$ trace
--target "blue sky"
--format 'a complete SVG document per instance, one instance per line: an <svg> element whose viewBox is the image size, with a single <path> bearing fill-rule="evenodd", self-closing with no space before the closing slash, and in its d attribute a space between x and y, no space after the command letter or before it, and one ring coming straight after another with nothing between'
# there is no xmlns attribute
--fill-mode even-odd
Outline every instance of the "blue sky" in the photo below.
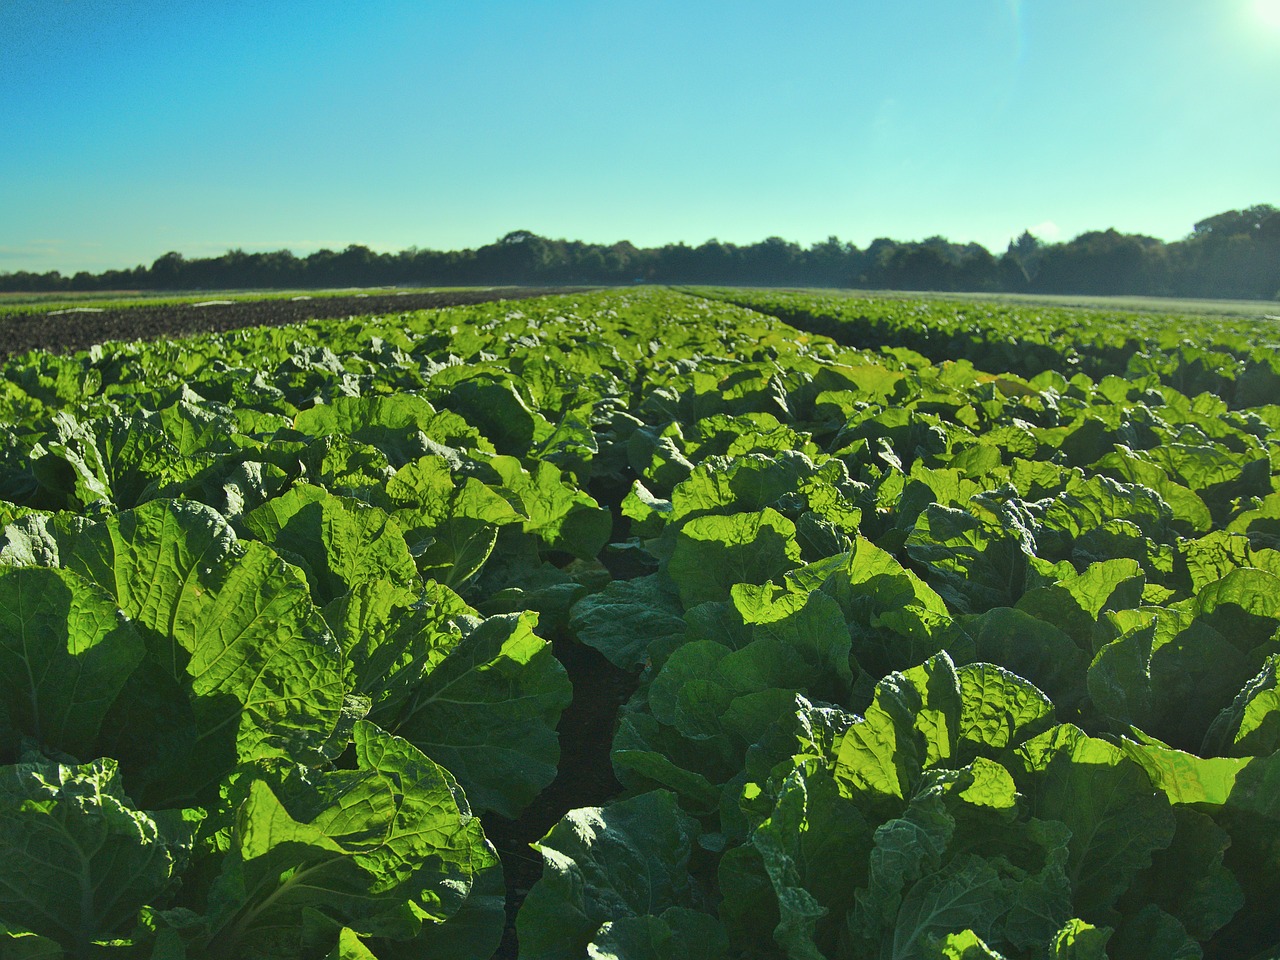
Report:
<svg viewBox="0 0 1280 960"><path fill-rule="evenodd" d="M1201 217L1262 201L1280 205L1280 0L782 0L588 2L584 0L307 0L0 0L0 271L102 269L150 262L170 249L192 256L287 247L299 254L361 242L378 250L479 246L515 229L596 242L753 242L774 234L806 245L834 234L863 246L878 236L982 241L998 253L1024 227L1052 240L1107 226L1177 240Z"/></svg>

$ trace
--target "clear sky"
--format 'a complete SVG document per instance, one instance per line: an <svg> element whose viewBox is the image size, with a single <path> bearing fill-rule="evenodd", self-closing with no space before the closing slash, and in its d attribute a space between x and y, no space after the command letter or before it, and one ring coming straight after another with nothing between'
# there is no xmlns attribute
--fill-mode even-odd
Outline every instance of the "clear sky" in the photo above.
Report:
<svg viewBox="0 0 1280 960"><path fill-rule="evenodd" d="M1107 227L1177 240L1204 216L1261 202L1280 204L1280 0L415 0L0 0L0 271L99 269L149 263L170 249L191 257L288 247L298 254L360 242L377 250L474 248L515 229L594 242L754 242L774 234L806 245L834 234L863 246L875 238L977 240L998 252L1025 227L1052 241Z"/></svg>

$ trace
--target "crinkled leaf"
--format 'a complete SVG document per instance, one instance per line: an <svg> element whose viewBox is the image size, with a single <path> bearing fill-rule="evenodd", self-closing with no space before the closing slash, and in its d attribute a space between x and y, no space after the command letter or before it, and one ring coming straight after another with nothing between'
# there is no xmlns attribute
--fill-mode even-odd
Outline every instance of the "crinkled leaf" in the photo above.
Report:
<svg viewBox="0 0 1280 960"><path fill-rule="evenodd" d="M392 720L393 730L450 770L464 786L473 805L513 818L555 778L559 754L556 726L572 695L564 669L552 653L550 644L533 633L534 614L491 616L462 636L442 636L429 642L448 645L447 654L427 673Z"/></svg>
<svg viewBox="0 0 1280 960"><path fill-rule="evenodd" d="M129 933L139 908L162 896L173 883L190 850L197 815L194 811L153 814L135 809L123 789L114 760L103 759L81 766L65 766L50 762L26 763L0 768L0 859L4 864L4 880L0 884L0 920L57 941L73 956L85 956L92 942Z"/></svg>
<svg viewBox="0 0 1280 960"><path fill-rule="evenodd" d="M21 568L0 570L0 750L9 751L20 736L79 757L92 755L104 718L145 654L143 641L103 591L76 574L59 569Z"/></svg>
<svg viewBox="0 0 1280 960"><path fill-rule="evenodd" d="M974 663L959 667L957 671L962 705L957 733L959 743L980 753L992 754L1014 747L1048 729L1054 723L1054 707L1049 698L1032 684L1000 666L988 663Z"/></svg>
<svg viewBox="0 0 1280 960"><path fill-rule="evenodd" d="M362 581L383 578L410 585L417 580L417 570L399 526L381 509L349 499L337 497L318 487L303 484L249 512L243 522L256 538L303 561L316 603L323 605L343 595Z"/></svg>
<svg viewBox="0 0 1280 960"><path fill-rule="evenodd" d="M612 517L587 494L569 484L556 466L548 461L538 461L529 472L513 456L492 457L488 462L498 476L513 505L524 519L524 530L541 538L549 548L568 552L581 559L595 558L607 542L612 529Z"/></svg>
<svg viewBox="0 0 1280 960"><path fill-rule="evenodd" d="M911 558L928 570L931 583L958 613L979 612L995 607L1012 606L1024 593L1027 576L1027 557L1034 552L1034 543L1023 530L1010 528L1005 517L974 500L967 509L955 509L933 504L922 513L906 542L906 549Z"/></svg>
<svg viewBox="0 0 1280 960"><path fill-rule="evenodd" d="M534 960L579 960L607 922L662 914L671 907L697 908L696 886L688 871L688 862L699 833L697 822L680 810L672 793L657 790L601 807L582 808L570 812L533 847L544 857L544 874L527 896L516 920L522 956Z"/></svg>
<svg viewBox="0 0 1280 960"><path fill-rule="evenodd" d="M206 506L182 501L153 501L83 529L62 554L67 566L106 589L142 636L148 651L143 668L157 678L141 688L160 698L153 711L167 711L177 688L191 705L195 739L185 754L161 751L158 766L138 773L152 790L171 798L201 795L238 762L265 756L319 759L326 750L342 709L343 695L339 653L301 575L261 543L240 544L224 521ZM172 735L173 730L134 730L129 737L139 741ZM145 721L146 710L131 710L136 720ZM140 705L124 703L126 711Z"/></svg>
<svg viewBox="0 0 1280 960"><path fill-rule="evenodd" d="M451 448L486 449L491 446L479 432L456 413L436 410L425 398L401 392L390 396L334 397L330 402L313 406L297 415L295 429L314 437L334 435L345 436L380 449L394 466L401 466L431 452L432 443Z"/></svg>
<svg viewBox="0 0 1280 960"><path fill-rule="evenodd" d="M902 802L912 795L924 769L953 755L960 729L963 702L955 666L946 654L939 654L917 668L887 676L877 685L873 702L861 720L850 727L840 742L835 777L846 795L866 795L872 798L896 798Z"/></svg>
<svg viewBox="0 0 1280 960"><path fill-rule="evenodd" d="M758 513L712 515L696 518L683 525L678 532L667 570L687 608L703 602L726 599L732 586L739 583L761 584L769 580L778 580L788 571L799 565L800 550L795 538L795 525L770 507Z"/></svg>
<svg viewBox="0 0 1280 960"><path fill-rule="evenodd" d="M667 637L684 634L685 624L678 599L663 586L656 574L636 579L612 581L603 591L586 596L575 604L571 612L570 629L578 640L598 650L616 666L625 669L634 669L644 664L650 644Z"/></svg>
<svg viewBox="0 0 1280 960"><path fill-rule="evenodd" d="M799 768L782 784L770 816L752 832L749 843L757 851L771 885L779 921L772 932L774 940L792 957L817 960L835 953L847 913L853 908L853 891L865 882L864 866L872 845L872 828L854 805L841 796L836 784L825 771L808 773Z"/></svg>
<svg viewBox="0 0 1280 960"><path fill-rule="evenodd" d="M1084 919L1103 918L1139 872L1149 866L1154 853L1170 846L1176 823L1167 797L1154 789L1145 771L1116 746L1087 736L1075 726L1061 725L1020 746L1019 751L1028 778L1023 791L1028 794L1035 817L1063 822L1071 830L1070 853L1067 868L1076 909Z"/></svg>
<svg viewBox="0 0 1280 960"><path fill-rule="evenodd" d="M267 780L253 779L237 811L229 855L209 899L214 906L211 950L235 954L249 945L278 942L283 950L298 940L303 912L313 910L366 936L412 939L426 925L442 924L461 910L477 875L491 868L497 857L474 820L453 778L407 742L361 720L353 730L357 769L316 773L297 768L276 779L274 789Z"/></svg>
<svg viewBox="0 0 1280 960"><path fill-rule="evenodd" d="M1054 624L1031 616L1016 608L997 608L980 615L957 618L943 633L945 647L958 663L990 662L1009 670L1032 683L1051 697L1058 710L1072 711L1085 696L1085 675L1090 657Z"/></svg>
<svg viewBox="0 0 1280 960"><path fill-rule="evenodd" d="M596 937L587 947L587 957L591 960L722 960L728 953L728 939L720 923L711 915L679 907L670 907L658 916L626 917L604 923Z"/></svg>

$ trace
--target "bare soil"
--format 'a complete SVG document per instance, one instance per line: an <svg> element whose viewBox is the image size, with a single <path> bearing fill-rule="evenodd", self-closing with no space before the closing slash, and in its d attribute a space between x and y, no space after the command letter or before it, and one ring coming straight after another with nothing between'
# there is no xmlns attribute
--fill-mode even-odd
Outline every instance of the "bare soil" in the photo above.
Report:
<svg viewBox="0 0 1280 960"><path fill-rule="evenodd" d="M505 288L490 290L468 290L399 294L376 294L365 296L321 296L305 300L248 300L202 306L188 304L142 305L92 312L58 312L55 306L48 312L17 313L0 319L0 360L33 350L43 350L55 353L70 353L109 340L127 340L173 338L254 326L276 326L318 319L336 319L369 314L384 314L580 291L582 288Z"/></svg>

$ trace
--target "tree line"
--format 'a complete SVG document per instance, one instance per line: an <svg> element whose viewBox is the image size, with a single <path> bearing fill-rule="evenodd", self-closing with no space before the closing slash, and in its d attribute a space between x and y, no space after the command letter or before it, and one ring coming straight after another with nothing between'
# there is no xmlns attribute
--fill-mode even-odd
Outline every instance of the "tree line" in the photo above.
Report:
<svg viewBox="0 0 1280 960"><path fill-rule="evenodd" d="M325 248L302 258L287 250L257 253L234 249L218 257L189 259L176 252L166 253L149 266L65 276L56 271L0 273L0 291L187 290L320 288L407 285L424 286L618 284L645 282L669 284L768 285L872 289L1280 299L1280 211L1266 203L1201 219L1185 239L1168 243L1152 237L1109 230L1087 232L1065 243L1047 243L1026 231L998 257L978 243L955 244L940 236L910 243L878 238L863 250L834 236L806 247L775 236L753 244L737 245L712 239L696 247L681 243L641 249L626 241L606 245L547 238L522 229L476 249L441 251L412 248L395 253L379 253L358 244L337 252Z"/></svg>

